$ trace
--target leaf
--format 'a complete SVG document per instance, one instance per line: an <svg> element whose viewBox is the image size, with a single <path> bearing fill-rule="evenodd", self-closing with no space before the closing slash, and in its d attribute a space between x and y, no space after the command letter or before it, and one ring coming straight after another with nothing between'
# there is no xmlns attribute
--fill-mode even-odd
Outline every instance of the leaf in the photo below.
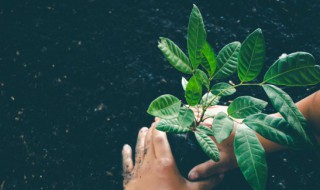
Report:
<svg viewBox="0 0 320 190"><path fill-rule="evenodd" d="M197 68L195 75L202 84L209 90L210 86L210 82L207 76L202 70L198 69Z"/></svg>
<svg viewBox="0 0 320 190"><path fill-rule="evenodd" d="M220 100L221 97L219 96L214 95L210 92L205 94L204 94L201 100L200 104L204 106L213 106L218 104ZM208 104L210 103L210 105L206 105Z"/></svg>
<svg viewBox="0 0 320 190"><path fill-rule="evenodd" d="M159 97L152 101L147 111L149 114L162 119L169 119L177 117L178 115L181 103L179 99L174 96L167 94Z"/></svg>
<svg viewBox="0 0 320 190"><path fill-rule="evenodd" d="M228 44L222 48L217 57L217 66L216 71L213 77L215 79L222 79L226 78L230 76L236 71L238 62L238 57L241 46L241 43L236 41Z"/></svg>
<svg viewBox="0 0 320 190"><path fill-rule="evenodd" d="M202 85L199 81L196 76L193 76L189 81L186 88L185 95L187 103L191 106L197 105L200 100L202 96Z"/></svg>
<svg viewBox="0 0 320 190"><path fill-rule="evenodd" d="M213 136L214 135L212 130L208 127L206 126L200 125L196 127L197 132L205 134L209 136Z"/></svg>
<svg viewBox="0 0 320 190"><path fill-rule="evenodd" d="M201 64L205 69L208 73L210 77L214 74L215 70L216 70L217 62L215 55L215 54L212 48L208 42L207 41L204 45L202 52L202 60Z"/></svg>
<svg viewBox="0 0 320 190"><path fill-rule="evenodd" d="M285 92L279 88L273 85L263 85L263 87L273 106L285 119L293 128L293 130L300 134L302 138L307 142L305 143L311 144L311 142L309 138L304 129L306 128L306 121L303 115L302 114L295 105L290 96Z"/></svg>
<svg viewBox="0 0 320 190"><path fill-rule="evenodd" d="M183 76L181 82L184 92L185 90L186 92L186 87L188 83L188 82Z"/></svg>
<svg viewBox="0 0 320 190"><path fill-rule="evenodd" d="M223 82L219 83L218 83L214 85L211 89L212 94L218 95L221 96L228 96L234 94L236 91L236 89L231 85L227 83Z"/></svg>
<svg viewBox="0 0 320 190"><path fill-rule="evenodd" d="M183 52L175 43L170 40L166 38L160 38L160 43L159 41L158 47L162 52L172 66L181 72L187 74L192 74L192 69L188 58Z"/></svg>
<svg viewBox="0 0 320 190"><path fill-rule="evenodd" d="M193 7L192 11L190 15L188 27L188 37L187 42L188 48L188 52L191 63L194 70L198 67L201 62L201 53L205 43L206 43L206 37L207 35L205 30L203 21L202 16L199 10L196 5L193 5Z"/></svg>
<svg viewBox="0 0 320 190"><path fill-rule="evenodd" d="M223 112L219 112L214 118L212 124L212 129L214 136L218 143L220 143L224 140L229 137L233 129L234 123L232 119L228 117L228 115L227 114Z"/></svg>
<svg viewBox="0 0 320 190"><path fill-rule="evenodd" d="M267 102L264 101L250 96L241 96L237 98L229 105L228 110L228 114L233 117L236 118L244 118L253 114L259 113L267 106Z"/></svg>
<svg viewBox="0 0 320 190"><path fill-rule="evenodd" d="M178 116L178 120L181 126L188 127L190 127L194 122L194 112L190 109L180 109L179 115Z"/></svg>
<svg viewBox="0 0 320 190"><path fill-rule="evenodd" d="M262 113L252 115L244 119L243 123L244 123L250 128L258 133L265 138L269 140L277 143L283 145L293 147L302 146L302 145L298 139L299 138L294 138L294 135L289 135L289 133L287 132L290 127L290 125L282 118L270 116Z"/></svg>
<svg viewBox="0 0 320 190"><path fill-rule="evenodd" d="M297 52L288 55L285 57L280 58L269 68L264 77L264 83L270 83L278 85L295 86L299 86L314 85L320 82L320 69L319 65L315 65L315 61L314 57L310 54L305 52Z"/></svg>
<svg viewBox="0 0 320 190"><path fill-rule="evenodd" d="M257 190L264 190L266 187L266 183L268 174L268 170L266 161L265 156L265 152L259 140L253 131L243 124L237 126L234 142L235 155L237 160L238 165L242 173L252 189Z"/></svg>
<svg viewBox="0 0 320 190"><path fill-rule="evenodd" d="M252 80L256 78L259 74L263 66L265 59L265 43L263 35L261 29L257 29L252 33L251 33L243 43L240 50L239 56L238 71L238 75L239 79L243 82L247 82Z"/></svg>
<svg viewBox="0 0 320 190"><path fill-rule="evenodd" d="M202 149L209 157L211 159L216 162L220 160L219 150L218 150L217 146L211 138L205 134L197 132L195 132L195 136L199 144Z"/></svg>
<svg viewBox="0 0 320 190"><path fill-rule="evenodd" d="M181 125L177 118L173 119L171 119L169 120L163 119L157 124L156 129L164 132L175 133L186 133L190 131L191 131L190 128Z"/></svg>

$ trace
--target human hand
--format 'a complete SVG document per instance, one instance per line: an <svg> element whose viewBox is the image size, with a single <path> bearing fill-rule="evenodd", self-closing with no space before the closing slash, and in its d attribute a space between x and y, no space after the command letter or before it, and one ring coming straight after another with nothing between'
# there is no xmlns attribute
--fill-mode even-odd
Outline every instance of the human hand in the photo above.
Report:
<svg viewBox="0 0 320 190"><path fill-rule="evenodd" d="M135 164L133 164L132 155L132 150L129 145L125 145L122 152L123 162L124 188L127 190L148 190L152 189L157 190L174 190L178 189L181 190L185 189L198 190L211 189L222 180L222 176L214 176L202 181L191 182L181 176L177 167L176 166L175 161L171 152L171 149L165 133L155 129L156 122L152 126L149 130L145 127L140 130L137 141L136 149Z"/></svg>
<svg viewBox="0 0 320 190"><path fill-rule="evenodd" d="M195 180L204 179L214 175L222 175L227 171L228 171L237 167L237 164L234 152L233 142L234 140L235 128L235 126L233 131L229 137L219 144L218 144L214 138L215 137L211 137L215 142L217 145L220 152L220 161L216 162L210 160L194 167L189 173L188 178L191 180ZM216 114L220 112L227 112L227 106L215 106L207 108L209 113L210 111L210 114ZM208 118L202 123L200 124L207 126L211 128L213 119L212 118ZM195 115L198 115L196 110L195 113Z"/></svg>

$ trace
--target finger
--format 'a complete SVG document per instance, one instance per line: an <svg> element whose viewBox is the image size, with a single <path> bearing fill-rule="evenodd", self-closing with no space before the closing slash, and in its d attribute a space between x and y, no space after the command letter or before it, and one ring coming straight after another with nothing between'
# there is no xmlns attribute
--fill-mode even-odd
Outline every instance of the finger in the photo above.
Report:
<svg viewBox="0 0 320 190"><path fill-rule="evenodd" d="M131 147L127 144L123 146L122 153L123 168L123 172L125 173L129 173L132 172L133 168L132 151Z"/></svg>
<svg viewBox="0 0 320 190"><path fill-rule="evenodd" d="M155 117L155 122L159 122L160 120L160 118L159 117Z"/></svg>
<svg viewBox="0 0 320 190"><path fill-rule="evenodd" d="M155 158L153 157L155 157L154 148L152 144L152 138L153 130L155 129L156 125L156 123L152 123L152 124L148 131L145 141L145 151L144 149L145 159Z"/></svg>
<svg viewBox="0 0 320 190"><path fill-rule="evenodd" d="M191 180L195 180L207 178L213 175L218 173L219 172L221 168L220 165L221 165L220 162L215 162L211 160L208 161L203 163L196 166L189 172L188 177Z"/></svg>
<svg viewBox="0 0 320 190"><path fill-rule="evenodd" d="M152 138L155 154L155 155L158 159L159 157L168 158L170 159L173 158L171 150L169 143L167 139L166 133L158 130L154 128Z"/></svg>
<svg viewBox="0 0 320 190"><path fill-rule="evenodd" d="M130 180L131 179L134 166L133 165L132 154L132 150L130 146L126 144L126 145L123 146L122 153L123 172L123 178L124 176L123 185L125 186Z"/></svg>
<svg viewBox="0 0 320 190"><path fill-rule="evenodd" d="M226 152L221 152L220 155L220 160L219 162L215 162L211 160L208 161L198 165L193 168L189 173L188 177L190 180L194 180L207 178L217 174L219 173L223 173L231 169L236 168L237 164L236 165L236 160L231 159L229 154L224 153Z"/></svg>
<svg viewBox="0 0 320 190"><path fill-rule="evenodd" d="M212 189L222 182L223 178L224 178L224 174L222 173L223 174L216 175L209 178L205 180L195 182L191 182L190 185L191 185L191 189L199 189L201 190Z"/></svg>
<svg viewBox="0 0 320 190"><path fill-rule="evenodd" d="M144 147L145 139L146 135L148 131L148 128L146 127L142 127L144 128L141 128L138 134L137 143L136 142L135 162L136 167L137 165L141 165L144 157L144 151L145 145Z"/></svg>

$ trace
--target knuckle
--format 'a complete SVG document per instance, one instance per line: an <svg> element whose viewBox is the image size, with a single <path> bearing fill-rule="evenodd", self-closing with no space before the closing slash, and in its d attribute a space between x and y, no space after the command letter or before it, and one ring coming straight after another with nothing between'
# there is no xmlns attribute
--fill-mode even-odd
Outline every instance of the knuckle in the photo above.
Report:
<svg viewBox="0 0 320 190"><path fill-rule="evenodd" d="M158 161L158 163L159 167L164 168L169 168L173 166L174 164L173 160L169 158L160 158Z"/></svg>
<svg viewBox="0 0 320 190"><path fill-rule="evenodd" d="M157 135L157 137L156 135L154 139L155 143L162 144L165 140L164 136L160 135Z"/></svg>

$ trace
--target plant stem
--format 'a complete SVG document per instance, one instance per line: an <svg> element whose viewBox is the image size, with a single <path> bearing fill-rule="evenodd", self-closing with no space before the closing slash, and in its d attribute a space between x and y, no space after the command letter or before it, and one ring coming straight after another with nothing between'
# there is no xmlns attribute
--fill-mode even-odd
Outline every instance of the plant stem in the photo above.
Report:
<svg viewBox="0 0 320 190"><path fill-rule="evenodd" d="M225 92L232 88L236 88L240 86L261 86L264 84L262 83L245 83L241 82L241 83L230 87L225 89L216 95L217 96L213 98L209 103L202 107L202 111L200 119L197 121L196 122L196 127L203 121L204 115L206 111L210 106L211 103L218 97ZM208 95L207 96L208 98ZM206 100L207 102L207 99Z"/></svg>

